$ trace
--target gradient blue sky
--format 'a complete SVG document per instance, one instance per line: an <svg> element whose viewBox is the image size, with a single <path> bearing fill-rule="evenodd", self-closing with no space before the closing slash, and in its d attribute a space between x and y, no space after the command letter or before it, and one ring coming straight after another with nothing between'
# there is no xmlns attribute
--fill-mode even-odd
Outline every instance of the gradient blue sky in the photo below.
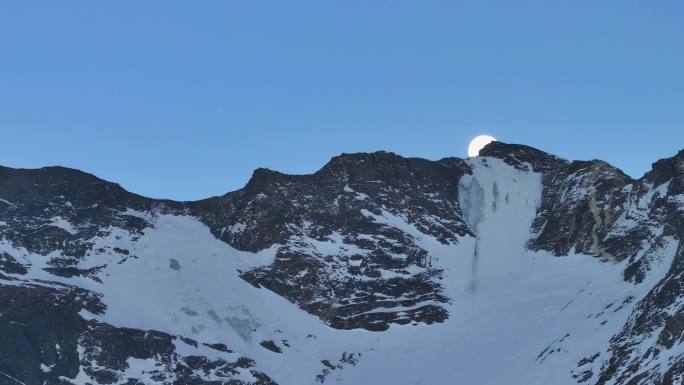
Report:
<svg viewBox="0 0 684 385"><path fill-rule="evenodd" d="M0 5L0 164L13 167L68 166L91 172L143 195L180 199L198 199L240 188L258 166L290 173L312 173L331 157L342 152L385 150L432 159L465 155L468 141L479 133L489 133L506 142L525 143L570 159L606 159L634 177L643 174L656 159L673 155L684 143L684 1L233 1L1 1Z"/></svg>

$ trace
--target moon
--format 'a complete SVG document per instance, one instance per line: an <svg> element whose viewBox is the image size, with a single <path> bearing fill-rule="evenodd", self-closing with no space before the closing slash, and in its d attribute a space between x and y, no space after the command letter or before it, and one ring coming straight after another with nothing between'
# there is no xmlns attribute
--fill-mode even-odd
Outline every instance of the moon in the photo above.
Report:
<svg viewBox="0 0 684 385"><path fill-rule="evenodd" d="M478 156L481 149L491 142L496 141L495 137L488 135L479 135L472 140L468 146L468 157L474 157Z"/></svg>

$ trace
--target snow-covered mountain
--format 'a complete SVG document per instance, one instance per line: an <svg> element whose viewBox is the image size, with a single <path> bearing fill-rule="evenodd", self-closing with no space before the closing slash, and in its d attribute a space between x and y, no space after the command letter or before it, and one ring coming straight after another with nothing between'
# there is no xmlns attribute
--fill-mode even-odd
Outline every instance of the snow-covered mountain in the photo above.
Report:
<svg viewBox="0 0 684 385"><path fill-rule="evenodd" d="M493 142L472 159L449 158L436 161L403 157L387 152L339 155L313 175L289 175L258 168L244 189L193 203L148 199L80 171L58 167L27 170L0 167L0 384L50 385L87 384L379 384L416 385L681 384L684 380L684 244L684 152L655 163L652 170L636 181L603 161L568 161L526 146Z"/></svg>

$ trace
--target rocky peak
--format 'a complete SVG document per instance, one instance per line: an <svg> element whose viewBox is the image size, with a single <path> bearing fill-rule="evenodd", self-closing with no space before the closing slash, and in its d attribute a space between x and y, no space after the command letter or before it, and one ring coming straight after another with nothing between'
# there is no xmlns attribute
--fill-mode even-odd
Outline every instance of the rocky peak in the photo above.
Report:
<svg viewBox="0 0 684 385"><path fill-rule="evenodd" d="M658 186L671 180L673 181L669 187L672 194L676 195L684 193L684 149L672 157L661 159L652 164L652 169L644 175L643 179L649 182L654 186Z"/></svg>
<svg viewBox="0 0 684 385"><path fill-rule="evenodd" d="M16 201L26 204L35 203L42 204L57 198L69 200L72 205L88 205L96 202L107 203L116 203L125 198L133 198L134 194L128 193L117 184L104 181L92 175L78 170L62 167L46 167L38 169L15 169L4 167L0 169L0 197L11 202Z"/></svg>
<svg viewBox="0 0 684 385"><path fill-rule="evenodd" d="M391 152L379 151L377 152L367 153L344 154L332 158L323 168L313 175L323 177L334 177L351 183L369 182L374 183L381 182L398 185L398 184L430 182L424 179L432 177L436 179L445 178L456 175L460 175L464 172L469 172L467 164L462 159L452 158L443 159L437 162L419 158L406 158Z"/></svg>
<svg viewBox="0 0 684 385"><path fill-rule="evenodd" d="M498 141L493 141L484 147L480 152L480 156L492 157L500 159L513 167L522 168L526 168L525 163L530 164L535 172L545 172L568 164L568 161L530 146L519 144L510 144Z"/></svg>
<svg viewBox="0 0 684 385"><path fill-rule="evenodd" d="M319 173L323 172L323 173L335 170L343 170L350 171L358 169L375 169L390 165L406 163L407 159L392 152L382 151L377 151L375 152L345 153L332 157L328 163L322 167Z"/></svg>
<svg viewBox="0 0 684 385"><path fill-rule="evenodd" d="M297 175L290 175L265 168L256 168L248 182L242 190L246 196L251 197L272 189L281 183L286 183L291 180L299 178Z"/></svg>
<svg viewBox="0 0 684 385"><path fill-rule="evenodd" d="M128 210L145 211L164 203L130 193L117 184L105 181L85 172L63 167L48 167L37 169L15 169L4 167L0 169L0 213L5 230L3 235L7 239L22 245L32 252L43 254L56 250L62 250L64 255L80 259L89 251L92 244L87 240L111 225L138 232L149 225L139 218L123 215ZM60 264L66 260L60 259Z"/></svg>

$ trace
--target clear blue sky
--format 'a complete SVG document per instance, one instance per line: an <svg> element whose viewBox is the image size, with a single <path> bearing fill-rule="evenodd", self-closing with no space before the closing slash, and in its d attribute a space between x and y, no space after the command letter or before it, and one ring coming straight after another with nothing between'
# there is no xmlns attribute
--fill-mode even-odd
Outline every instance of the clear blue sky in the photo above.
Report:
<svg viewBox="0 0 684 385"><path fill-rule="evenodd" d="M15 167L66 166L78 168L119 183L137 193L157 197L194 200L240 188L258 166L290 173L312 173L331 157L342 152L385 150L432 159L464 155L468 141L477 134L489 133L507 142L525 143L571 159L604 158L634 177L643 174L656 159L672 155L684 145L684 1L325 1L18 1L0 1L0 164Z"/></svg>

